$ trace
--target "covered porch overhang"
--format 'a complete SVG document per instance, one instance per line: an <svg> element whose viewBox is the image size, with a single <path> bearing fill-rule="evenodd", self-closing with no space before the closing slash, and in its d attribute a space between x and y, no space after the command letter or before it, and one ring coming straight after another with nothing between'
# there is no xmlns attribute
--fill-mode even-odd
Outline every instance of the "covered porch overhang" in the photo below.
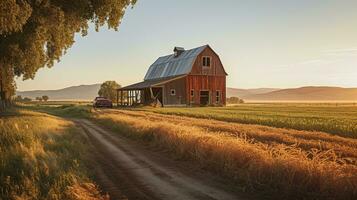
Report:
<svg viewBox="0 0 357 200"><path fill-rule="evenodd" d="M131 85L118 89L117 90L117 106L128 106L147 105L151 104L163 106L164 104L163 84L178 79L184 76L175 76L173 77L168 77L157 79L152 80L148 80Z"/></svg>

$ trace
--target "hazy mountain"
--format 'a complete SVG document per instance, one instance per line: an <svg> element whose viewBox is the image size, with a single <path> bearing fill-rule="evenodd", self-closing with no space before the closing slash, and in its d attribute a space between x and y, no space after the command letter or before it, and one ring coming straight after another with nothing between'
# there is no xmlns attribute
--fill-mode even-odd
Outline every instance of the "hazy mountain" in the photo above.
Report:
<svg viewBox="0 0 357 200"><path fill-rule="evenodd" d="M352 88L330 87L316 87L311 86L307 87L277 90L275 91L260 94L256 94L250 95L244 97L245 100L256 101L357 101L357 88Z"/></svg>
<svg viewBox="0 0 357 200"><path fill-rule="evenodd" d="M48 95L50 100L93 100L99 94L97 94L101 84L93 84L91 85L86 85L74 86L56 90L44 90L22 91L17 91L16 93L17 95L21 95L23 97L28 97L34 99L39 96Z"/></svg>
<svg viewBox="0 0 357 200"><path fill-rule="evenodd" d="M277 88L264 88L248 89L230 88L228 86L227 91L227 97L231 97L233 96L242 98L246 98L245 97L257 94L262 94L274 91L281 90Z"/></svg>

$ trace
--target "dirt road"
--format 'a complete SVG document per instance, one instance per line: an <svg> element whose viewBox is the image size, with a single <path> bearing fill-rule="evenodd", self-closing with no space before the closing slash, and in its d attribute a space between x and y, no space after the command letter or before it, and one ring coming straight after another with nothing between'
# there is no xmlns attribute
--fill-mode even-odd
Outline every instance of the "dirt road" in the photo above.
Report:
<svg viewBox="0 0 357 200"><path fill-rule="evenodd" d="M206 199L204 200L217 199L227 200L234 199L245 199L232 192L222 181L218 181L212 176L206 176L198 169L192 170L178 164L179 163L162 155L168 155L159 152L151 151L135 142L111 132L103 129L90 121L82 119L74 121L82 127L92 145L94 150L93 155L96 161L96 167L93 169L97 175L99 183L104 191L109 193L112 199L168 199L173 200L178 199L187 200Z"/></svg>

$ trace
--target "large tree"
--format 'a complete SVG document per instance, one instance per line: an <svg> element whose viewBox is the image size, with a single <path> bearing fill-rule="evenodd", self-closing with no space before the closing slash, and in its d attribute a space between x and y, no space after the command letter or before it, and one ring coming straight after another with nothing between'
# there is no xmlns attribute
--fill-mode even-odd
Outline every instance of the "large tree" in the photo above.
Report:
<svg viewBox="0 0 357 200"><path fill-rule="evenodd" d="M126 8L131 5L135 4L136 0L0 0L0 102L10 98L15 92L15 88L14 77L21 77L24 79L33 79L38 69L44 67L52 67L55 61L59 61L61 56L71 47L74 42L75 33L81 33L84 37L87 33L89 23L94 23L98 32L100 26L107 24L108 28L117 30Z"/></svg>
<svg viewBox="0 0 357 200"><path fill-rule="evenodd" d="M107 81L103 83L102 84L98 92L98 94L99 96L107 98L113 101L115 101L116 97L116 89L119 89L121 86L119 84L114 81Z"/></svg>

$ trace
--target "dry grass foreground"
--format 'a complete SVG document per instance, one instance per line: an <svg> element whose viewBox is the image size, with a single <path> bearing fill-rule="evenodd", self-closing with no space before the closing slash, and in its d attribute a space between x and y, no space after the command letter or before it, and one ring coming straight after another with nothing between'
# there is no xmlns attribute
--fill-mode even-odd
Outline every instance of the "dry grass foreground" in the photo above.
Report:
<svg viewBox="0 0 357 200"><path fill-rule="evenodd" d="M8 116L0 118L0 199L43 199L60 200L64 199L73 200L87 199L92 200L103 200L108 198L100 195L98 189L88 177L87 170L83 165L86 146L82 143L83 139L71 122L67 121L44 114L27 111L19 111Z"/></svg>
<svg viewBox="0 0 357 200"><path fill-rule="evenodd" d="M262 192L273 198L288 199L357 199L357 139L345 138L320 132L299 131L288 129L274 128L256 125L246 125L213 120L156 114L151 112L125 111L117 111L101 111L94 113L93 118L103 125L109 127L126 136L144 140L166 149L179 158L193 160L202 167L224 176L232 180L243 189Z"/></svg>

